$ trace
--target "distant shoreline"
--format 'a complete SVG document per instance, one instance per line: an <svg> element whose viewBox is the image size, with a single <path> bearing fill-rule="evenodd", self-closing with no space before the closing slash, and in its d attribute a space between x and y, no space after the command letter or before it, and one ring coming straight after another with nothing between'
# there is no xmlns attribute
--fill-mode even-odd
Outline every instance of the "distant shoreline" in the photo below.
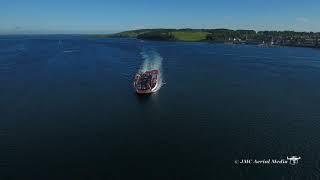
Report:
<svg viewBox="0 0 320 180"><path fill-rule="evenodd" d="M226 43L227 44L249 44L258 45L263 47L280 46L299 47L316 48L320 48L320 32L315 33L313 32L306 32L284 31L261 31L257 32L253 30L241 30L219 29L140 29L138 30L126 31L118 33L105 35L103 34L92 35L93 37L102 38L135 38L143 40L170 41L202 42Z"/></svg>

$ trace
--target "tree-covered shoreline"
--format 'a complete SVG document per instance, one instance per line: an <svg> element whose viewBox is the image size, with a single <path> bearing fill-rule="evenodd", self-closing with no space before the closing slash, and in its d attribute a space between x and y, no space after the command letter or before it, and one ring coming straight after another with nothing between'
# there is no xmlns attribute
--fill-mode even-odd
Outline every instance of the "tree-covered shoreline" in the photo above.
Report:
<svg viewBox="0 0 320 180"><path fill-rule="evenodd" d="M313 47L320 48L320 33L308 32L282 31L265 31L243 30L217 29L141 29L137 30L127 31L109 35L95 35L96 37L129 38L135 38L145 40L170 41L199 41L218 42L222 43L243 44L257 44L267 46L286 46L309 47Z"/></svg>

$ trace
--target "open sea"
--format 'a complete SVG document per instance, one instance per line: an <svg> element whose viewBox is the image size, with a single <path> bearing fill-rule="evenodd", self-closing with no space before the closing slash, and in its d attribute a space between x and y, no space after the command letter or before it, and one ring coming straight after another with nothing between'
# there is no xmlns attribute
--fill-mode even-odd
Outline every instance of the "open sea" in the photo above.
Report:
<svg viewBox="0 0 320 180"><path fill-rule="evenodd" d="M251 45L229 45L200 42L168 42L142 41L134 39L100 39L83 36L41 35L43 36L0 36L0 179L41 180L73 179L108 180L132 179L163 180L229 180L241 179L248 180L294 180L320 179L320 49L283 47L279 48L261 48ZM136 94L133 85L134 74L141 69L146 68L146 64L160 69L162 74L162 86L156 93L149 96L140 96ZM287 157L297 156L301 158L295 165L289 164ZM282 163L272 163L273 160L282 160ZM252 163L243 163L248 159Z"/></svg>

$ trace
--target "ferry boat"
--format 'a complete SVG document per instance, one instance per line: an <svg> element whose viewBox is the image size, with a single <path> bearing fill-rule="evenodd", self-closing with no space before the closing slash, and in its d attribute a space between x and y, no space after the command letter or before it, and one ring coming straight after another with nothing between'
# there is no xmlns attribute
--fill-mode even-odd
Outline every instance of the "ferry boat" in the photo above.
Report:
<svg viewBox="0 0 320 180"><path fill-rule="evenodd" d="M158 70L152 70L141 73L137 73L135 76L134 80L134 84L133 84L135 89L138 94L149 94L154 92L158 89L160 76L160 71Z"/></svg>

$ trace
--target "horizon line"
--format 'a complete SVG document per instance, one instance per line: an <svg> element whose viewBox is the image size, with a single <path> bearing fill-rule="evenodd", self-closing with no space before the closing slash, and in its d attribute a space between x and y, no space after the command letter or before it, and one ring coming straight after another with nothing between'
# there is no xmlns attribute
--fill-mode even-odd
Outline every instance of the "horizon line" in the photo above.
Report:
<svg viewBox="0 0 320 180"><path fill-rule="evenodd" d="M0 31L0 35L47 35L88 35L107 34L112 34L124 32L129 31L145 30L164 29L185 30L183 29L198 30L216 30L220 29L237 31L242 30L249 30L257 32L269 31L270 32L288 32L307 33L320 33L320 31L307 31L287 30L262 30L248 29L238 28L240 29L228 28L189 28L191 27L183 28L165 28L159 27L161 28L135 28L124 30L107 30L104 32L79 32L72 30L74 32L68 32L68 30L65 32L58 32L64 30L58 30L50 32L44 32L46 31L40 32L33 32L37 30L25 30L28 31L32 31L30 32L9 32L1 33Z"/></svg>

